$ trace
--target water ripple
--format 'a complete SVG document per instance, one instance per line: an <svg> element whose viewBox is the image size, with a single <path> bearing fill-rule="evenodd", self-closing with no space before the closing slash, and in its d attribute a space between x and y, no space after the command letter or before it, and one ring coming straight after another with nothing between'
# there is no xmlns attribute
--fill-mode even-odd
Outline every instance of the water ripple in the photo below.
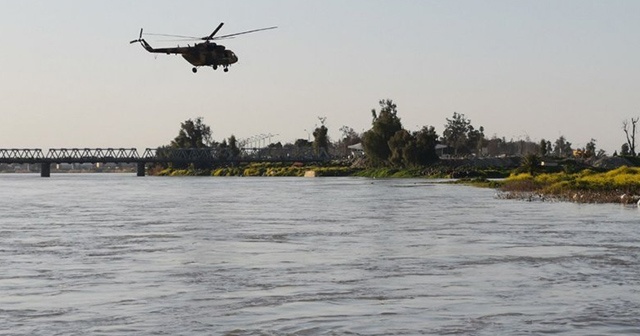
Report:
<svg viewBox="0 0 640 336"><path fill-rule="evenodd" d="M0 175L0 182L7 196L0 205L0 235L3 239L0 254L0 334L71 335L187 334L192 335L427 335L636 334L640 333L640 238L636 211L612 205L579 205L567 203L534 203L495 199L493 191L414 180L343 178L162 178L91 174L57 176L46 181L30 175Z"/></svg>

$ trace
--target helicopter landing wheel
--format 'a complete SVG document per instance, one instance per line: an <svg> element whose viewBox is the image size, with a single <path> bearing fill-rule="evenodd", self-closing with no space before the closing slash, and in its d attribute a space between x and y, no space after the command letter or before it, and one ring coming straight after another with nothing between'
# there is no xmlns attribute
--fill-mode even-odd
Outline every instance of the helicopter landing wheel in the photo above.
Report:
<svg viewBox="0 0 640 336"><path fill-rule="evenodd" d="M217 70L218 66L216 65L214 65L212 66L213 70Z"/></svg>
<svg viewBox="0 0 640 336"><path fill-rule="evenodd" d="M197 68L195 67L193 67L192 70L193 73L197 73Z"/></svg>
<svg viewBox="0 0 640 336"><path fill-rule="evenodd" d="M223 68L225 69L222 71L227 72L230 70L228 68Z"/></svg>

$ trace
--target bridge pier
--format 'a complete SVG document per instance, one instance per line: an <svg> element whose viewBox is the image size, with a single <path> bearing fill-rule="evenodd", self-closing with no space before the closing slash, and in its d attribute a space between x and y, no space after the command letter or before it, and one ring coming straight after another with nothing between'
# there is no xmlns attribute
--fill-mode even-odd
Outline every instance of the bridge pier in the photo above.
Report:
<svg viewBox="0 0 640 336"><path fill-rule="evenodd" d="M50 177L50 163L46 163L45 162L41 163L41 177Z"/></svg>
<svg viewBox="0 0 640 336"><path fill-rule="evenodd" d="M138 162L137 165L137 176L142 177L146 176L145 175L145 162Z"/></svg>

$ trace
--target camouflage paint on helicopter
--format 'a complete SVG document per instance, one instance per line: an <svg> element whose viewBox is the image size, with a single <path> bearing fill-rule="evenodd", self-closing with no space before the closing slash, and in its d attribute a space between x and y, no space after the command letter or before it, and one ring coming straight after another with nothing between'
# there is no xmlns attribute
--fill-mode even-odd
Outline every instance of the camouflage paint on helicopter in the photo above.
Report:
<svg viewBox="0 0 640 336"><path fill-rule="evenodd" d="M235 36L259 31L273 29L278 27L271 27L258 29L237 33L215 37L214 36L220 29L224 23L220 23L218 27L208 36L200 38L179 35L157 34L149 34L147 35L165 36L201 40L206 41L192 46L182 47L154 48L142 38L143 30L140 30L140 34L138 39L129 42L134 43L139 42L146 51L153 53L179 54L193 66L192 71L197 73L197 67L202 66L210 66L215 70L221 65L226 73L230 64L236 63L238 58L233 51L225 48L226 47L209 41L234 37Z"/></svg>

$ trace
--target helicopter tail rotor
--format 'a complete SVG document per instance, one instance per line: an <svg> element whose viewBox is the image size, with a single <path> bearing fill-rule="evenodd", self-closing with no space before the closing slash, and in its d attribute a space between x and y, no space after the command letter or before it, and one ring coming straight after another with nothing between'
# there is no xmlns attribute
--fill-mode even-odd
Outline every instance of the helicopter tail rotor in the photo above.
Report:
<svg viewBox="0 0 640 336"><path fill-rule="evenodd" d="M142 40L143 28L140 29L139 37L138 39L130 41L130 45L131 44L138 42L142 42L143 38Z"/></svg>

